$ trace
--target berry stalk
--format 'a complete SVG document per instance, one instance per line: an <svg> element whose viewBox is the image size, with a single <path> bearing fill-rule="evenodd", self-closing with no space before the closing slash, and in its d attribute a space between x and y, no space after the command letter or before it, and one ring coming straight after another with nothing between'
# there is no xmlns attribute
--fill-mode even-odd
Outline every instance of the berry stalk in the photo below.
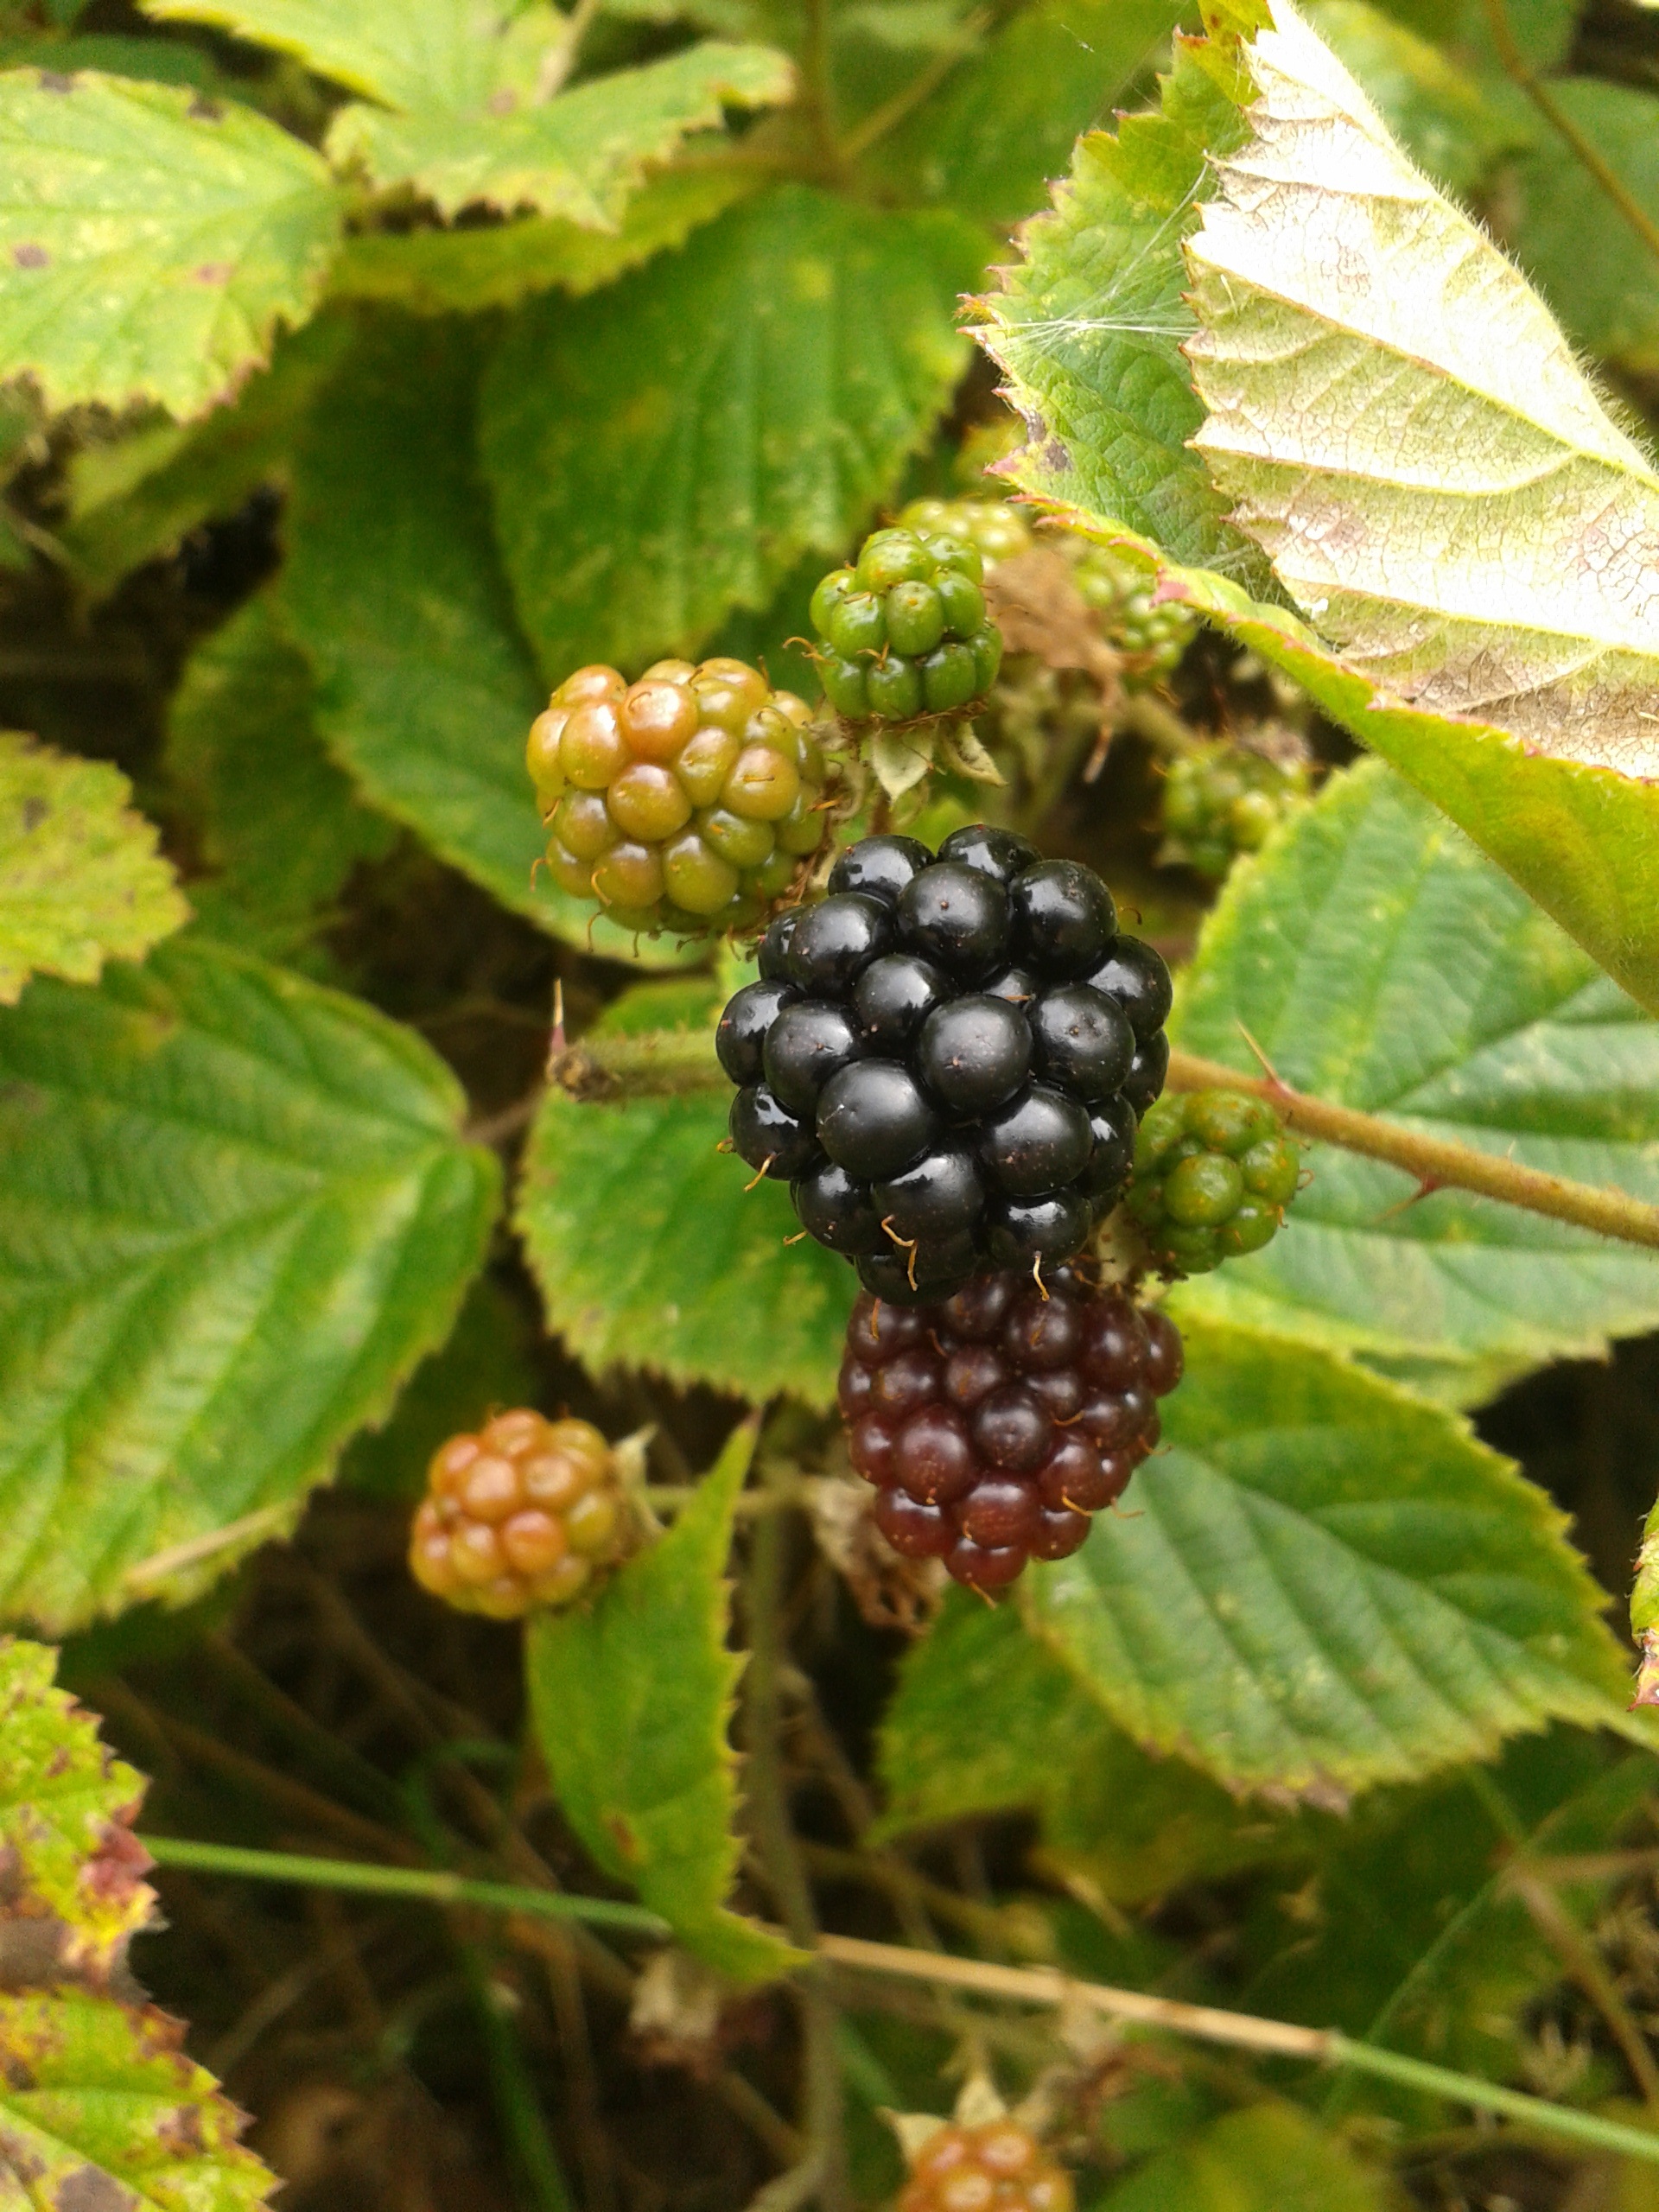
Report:
<svg viewBox="0 0 1659 2212"><path fill-rule="evenodd" d="M1250 1077L1221 1063L1173 1050L1166 1089L1181 1092L1217 1087L1252 1093L1273 1104L1287 1124L1300 1133L1402 1168L1417 1177L1426 1191L1458 1187L1623 1241L1659 1249L1659 1207L1622 1192L1551 1175L1454 1141L1431 1137L1377 1116L1319 1099L1270 1077ZM671 1096L724 1089L726 1083L702 1033L675 1032L593 1039L569 1048L552 1063L550 1078L575 1098L590 1101Z"/></svg>

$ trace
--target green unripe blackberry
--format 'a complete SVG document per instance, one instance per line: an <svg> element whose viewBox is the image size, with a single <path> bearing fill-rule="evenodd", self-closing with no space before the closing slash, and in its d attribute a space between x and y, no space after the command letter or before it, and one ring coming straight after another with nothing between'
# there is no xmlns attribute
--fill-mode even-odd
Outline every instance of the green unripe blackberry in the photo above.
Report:
<svg viewBox="0 0 1659 2212"><path fill-rule="evenodd" d="M1164 781L1161 812L1164 842L1160 860L1185 865L1214 881L1224 879L1240 854L1259 849L1280 818L1310 795L1308 765L1299 760L1280 760L1258 751L1218 742L1199 746L1171 763Z"/></svg>
<svg viewBox="0 0 1659 2212"><path fill-rule="evenodd" d="M987 569L1030 550L1034 541L1023 512L1010 503L981 497L947 500L930 497L912 502L902 511L899 520L904 526L922 535L948 535L963 540L977 549Z"/></svg>
<svg viewBox="0 0 1659 2212"><path fill-rule="evenodd" d="M855 567L831 571L811 595L810 618L823 647L817 660L826 698L848 720L901 721L959 712L988 690L1001 660L1001 636L987 619L982 582L984 564L978 549L963 536L896 527L876 532L866 541Z"/></svg>
<svg viewBox="0 0 1659 2212"><path fill-rule="evenodd" d="M1119 552L1068 532L1056 532L1051 541L1070 560L1077 592L1099 620L1104 638L1123 658L1122 679L1128 689L1151 688L1173 671L1199 626L1199 618L1180 601L1155 601L1154 584L1144 570Z"/></svg>
<svg viewBox="0 0 1659 2212"><path fill-rule="evenodd" d="M624 927L691 935L749 926L761 919L823 842L825 764L804 702L789 692L774 692L761 672L738 660L715 658L700 663L659 661L632 686L614 668L590 665L568 677L531 727L525 759L550 833L547 861L556 882L573 896L592 899Z"/></svg>
<svg viewBox="0 0 1659 2212"><path fill-rule="evenodd" d="M1276 1233L1300 1182L1300 1153L1267 1103L1244 1093L1214 1090L1166 1096L1148 1109L1137 1132L1133 1183L1124 1207L1140 1228L1154 1264L1165 1274L1207 1273L1225 1259L1262 1249Z"/></svg>

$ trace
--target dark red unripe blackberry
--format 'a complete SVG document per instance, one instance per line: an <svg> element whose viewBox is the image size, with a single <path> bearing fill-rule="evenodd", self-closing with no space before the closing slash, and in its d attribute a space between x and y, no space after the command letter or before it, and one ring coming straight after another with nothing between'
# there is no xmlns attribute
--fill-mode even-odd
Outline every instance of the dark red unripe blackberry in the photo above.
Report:
<svg viewBox="0 0 1659 2212"><path fill-rule="evenodd" d="M1138 1035L1128 1012L1097 979L1109 977L1114 912L1107 888L1077 862L1041 861L1014 834L976 824L953 836L937 861L912 838L866 838L836 864L829 897L774 921L760 947L761 981L735 995L717 1033L721 1065L746 1090L731 1120L734 1146L753 1166L795 1183L798 1217L817 1239L854 1262L866 1290L904 1305L935 1303L990 1268L1052 1269L1079 1252L1124 1184L1139 1115L1162 1078L1161 1033ZM1143 1021L1161 963L1128 967L1136 1020Z"/></svg>
<svg viewBox="0 0 1659 2212"><path fill-rule="evenodd" d="M1076 1550L1087 1535L1088 1515L1114 1503L1158 1439L1157 1396L1179 1376L1180 1340L1161 1313L1141 1314L1122 1290L1094 1287L1076 1268L1058 1267L1048 1278L1046 1298L1027 1274L982 1274L946 1300L903 1309L867 1294L854 1306L838 1390L854 1468L877 1490L876 1524L906 1556L941 1556L950 1573L986 1592L1006 1586L1029 1556L1058 1560Z"/></svg>

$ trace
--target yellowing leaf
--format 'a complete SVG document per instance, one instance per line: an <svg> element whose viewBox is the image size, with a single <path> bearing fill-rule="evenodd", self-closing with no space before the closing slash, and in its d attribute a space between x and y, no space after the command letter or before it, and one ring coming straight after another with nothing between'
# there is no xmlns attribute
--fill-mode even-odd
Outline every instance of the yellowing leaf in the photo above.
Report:
<svg viewBox="0 0 1659 2212"><path fill-rule="evenodd" d="M130 1831L145 1787L142 1777L99 1743L98 1720L54 1683L56 1654L43 1645L4 1638L0 1646L0 1922L21 1918L60 1923L65 1940L54 1946L54 1963L105 1974L130 1936L149 1918L154 1895L140 1878L149 1862Z"/></svg>
<svg viewBox="0 0 1659 2212"><path fill-rule="evenodd" d="M156 20L207 22L290 54L317 73L391 105L406 106L438 93L458 100L488 86L488 42L504 10L488 0L144 0L143 12Z"/></svg>
<svg viewBox="0 0 1659 2212"><path fill-rule="evenodd" d="M15 1003L31 972L48 972L79 982L93 980L108 957L137 958L188 918L170 866L156 854L154 828L126 807L130 787L113 766L59 754L17 734L0 732L0 1004Z"/></svg>
<svg viewBox="0 0 1659 2212"><path fill-rule="evenodd" d="M53 409L90 401L118 407L149 398L181 417L201 412L268 354L276 323L302 321L315 304L340 232L341 200L321 159L298 139L242 105L209 101L185 89L86 73L71 77L29 68L0 74L0 162L9 182L0 216L0 377L29 375Z"/></svg>

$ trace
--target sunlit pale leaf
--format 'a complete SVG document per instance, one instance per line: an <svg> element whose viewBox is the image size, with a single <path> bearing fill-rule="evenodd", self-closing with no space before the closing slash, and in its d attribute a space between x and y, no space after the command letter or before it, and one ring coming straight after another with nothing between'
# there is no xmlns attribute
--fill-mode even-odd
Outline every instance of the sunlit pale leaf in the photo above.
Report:
<svg viewBox="0 0 1659 2212"><path fill-rule="evenodd" d="M237 103L209 101L185 89L99 75L29 69L0 74L0 159L9 182L0 217L0 377L29 376L52 408L94 400L118 407L147 398L184 417L202 411L267 356L277 322L302 322L315 306L339 238L342 202L321 159L298 139Z"/></svg>
<svg viewBox="0 0 1659 2212"><path fill-rule="evenodd" d="M30 973L43 972L77 981L92 981L108 957L136 958L183 923L189 911L176 887L172 867L157 854L156 830L126 805L130 791L126 779L111 766L60 754L16 734L0 731L0 1005L16 1002Z"/></svg>
<svg viewBox="0 0 1659 2212"><path fill-rule="evenodd" d="M491 40L506 10L497 0L143 0L143 12L156 19L207 23L293 55L316 72L393 106L410 106L436 97L461 102L470 96L486 96L491 85Z"/></svg>

